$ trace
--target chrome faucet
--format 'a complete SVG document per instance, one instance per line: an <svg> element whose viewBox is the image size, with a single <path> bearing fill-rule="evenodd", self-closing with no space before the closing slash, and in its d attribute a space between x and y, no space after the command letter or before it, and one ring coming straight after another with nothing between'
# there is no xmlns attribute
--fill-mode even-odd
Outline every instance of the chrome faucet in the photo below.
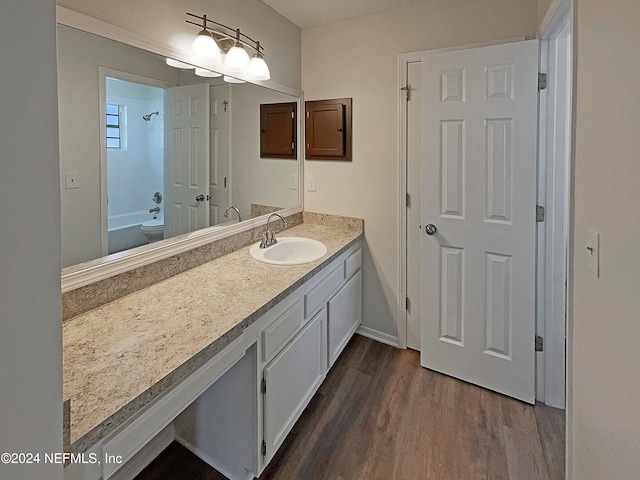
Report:
<svg viewBox="0 0 640 480"><path fill-rule="evenodd" d="M276 238L274 229L269 229L271 218L275 216L279 217L282 221L285 229L288 227L287 223L285 219L281 214L277 213L272 213L268 218L268 219L265 231L262 235L260 246L260 248L266 248L277 243L277 239Z"/></svg>
<svg viewBox="0 0 640 480"><path fill-rule="evenodd" d="M238 222L241 222L242 220L240 209L234 206L229 206L225 211L223 215L226 218L228 218L228 211L232 209L235 210L238 216Z"/></svg>
<svg viewBox="0 0 640 480"><path fill-rule="evenodd" d="M149 213L159 213L160 211L160 207L154 207L149 210Z"/></svg>

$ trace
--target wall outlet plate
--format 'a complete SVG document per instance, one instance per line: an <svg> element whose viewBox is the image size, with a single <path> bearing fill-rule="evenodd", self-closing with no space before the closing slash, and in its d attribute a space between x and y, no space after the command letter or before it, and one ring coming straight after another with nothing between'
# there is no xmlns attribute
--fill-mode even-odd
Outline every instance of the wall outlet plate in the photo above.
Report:
<svg viewBox="0 0 640 480"><path fill-rule="evenodd" d="M586 250L587 258L587 265L590 271L599 279L599 233L592 230L588 229Z"/></svg>
<svg viewBox="0 0 640 480"><path fill-rule="evenodd" d="M315 192L316 190L316 177L312 175L307 175L305 179L306 186L306 190L311 192Z"/></svg>
<svg viewBox="0 0 640 480"><path fill-rule="evenodd" d="M296 174L290 174L289 179L289 189L294 190L298 190L298 175Z"/></svg>

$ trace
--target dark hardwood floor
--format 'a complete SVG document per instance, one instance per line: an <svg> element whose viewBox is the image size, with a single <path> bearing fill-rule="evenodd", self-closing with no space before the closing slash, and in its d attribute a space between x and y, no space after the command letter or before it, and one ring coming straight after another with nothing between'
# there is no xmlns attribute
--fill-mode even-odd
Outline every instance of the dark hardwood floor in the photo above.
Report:
<svg viewBox="0 0 640 480"><path fill-rule="evenodd" d="M259 480L414 480L539 480L560 480L564 478L564 411L541 405L532 406L420 367L419 355L416 351L396 349L356 335L345 350L277 454ZM178 480L226 480L221 475L175 442L138 476L137 480L165 479Z"/></svg>

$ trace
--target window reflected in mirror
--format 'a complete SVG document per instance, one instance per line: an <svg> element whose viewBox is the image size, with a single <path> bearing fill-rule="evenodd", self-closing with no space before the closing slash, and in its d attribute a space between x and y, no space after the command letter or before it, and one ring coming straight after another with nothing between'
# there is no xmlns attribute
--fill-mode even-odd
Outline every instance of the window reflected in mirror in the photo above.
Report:
<svg viewBox="0 0 640 480"><path fill-rule="evenodd" d="M62 188L62 222L63 268L117 253L126 255L131 249L151 249L181 235L205 228L221 228L238 223L238 214L223 215L231 207L240 211L243 220L300 204L297 183L290 180L298 176L299 162L274 155L260 156L260 104L298 104L298 97L249 83L226 83L223 77L200 77L192 70L169 67L163 57L66 26L58 25L58 85L61 177L71 173L78 177L73 188Z"/></svg>

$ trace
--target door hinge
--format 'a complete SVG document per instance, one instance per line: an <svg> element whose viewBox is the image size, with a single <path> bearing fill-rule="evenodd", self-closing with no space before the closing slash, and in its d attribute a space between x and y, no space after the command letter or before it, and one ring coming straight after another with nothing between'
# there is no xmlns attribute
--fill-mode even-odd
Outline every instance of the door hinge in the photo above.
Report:
<svg viewBox="0 0 640 480"><path fill-rule="evenodd" d="M543 337L536 335L535 338L535 351L538 352L542 352L544 348L544 342Z"/></svg>
<svg viewBox="0 0 640 480"><path fill-rule="evenodd" d="M545 218L545 208L546 207L537 205L536 208L536 222L544 222Z"/></svg>
<svg viewBox="0 0 640 480"><path fill-rule="evenodd" d="M261 446L261 452L262 456L266 456L266 443L263 439Z"/></svg>
<svg viewBox="0 0 640 480"><path fill-rule="evenodd" d="M406 207L409 208L411 207L411 196L408 192L406 195Z"/></svg>
<svg viewBox="0 0 640 480"><path fill-rule="evenodd" d="M547 74L545 73L539 73L538 76L538 90L543 90L547 88L548 78Z"/></svg>
<svg viewBox="0 0 640 480"><path fill-rule="evenodd" d="M264 394L266 393L266 387L267 389L266 380L263 378L261 382L261 393Z"/></svg>
<svg viewBox="0 0 640 480"><path fill-rule="evenodd" d="M409 297L405 297L405 308L408 312L410 309L410 305L411 303Z"/></svg>
<svg viewBox="0 0 640 480"><path fill-rule="evenodd" d="M409 101L411 100L411 86L412 85L408 84L405 86L400 88L400 90L406 92L406 100Z"/></svg>
<svg viewBox="0 0 640 480"><path fill-rule="evenodd" d="M295 149L295 145L292 141L291 148L291 150L294 150Z"/></svg>

